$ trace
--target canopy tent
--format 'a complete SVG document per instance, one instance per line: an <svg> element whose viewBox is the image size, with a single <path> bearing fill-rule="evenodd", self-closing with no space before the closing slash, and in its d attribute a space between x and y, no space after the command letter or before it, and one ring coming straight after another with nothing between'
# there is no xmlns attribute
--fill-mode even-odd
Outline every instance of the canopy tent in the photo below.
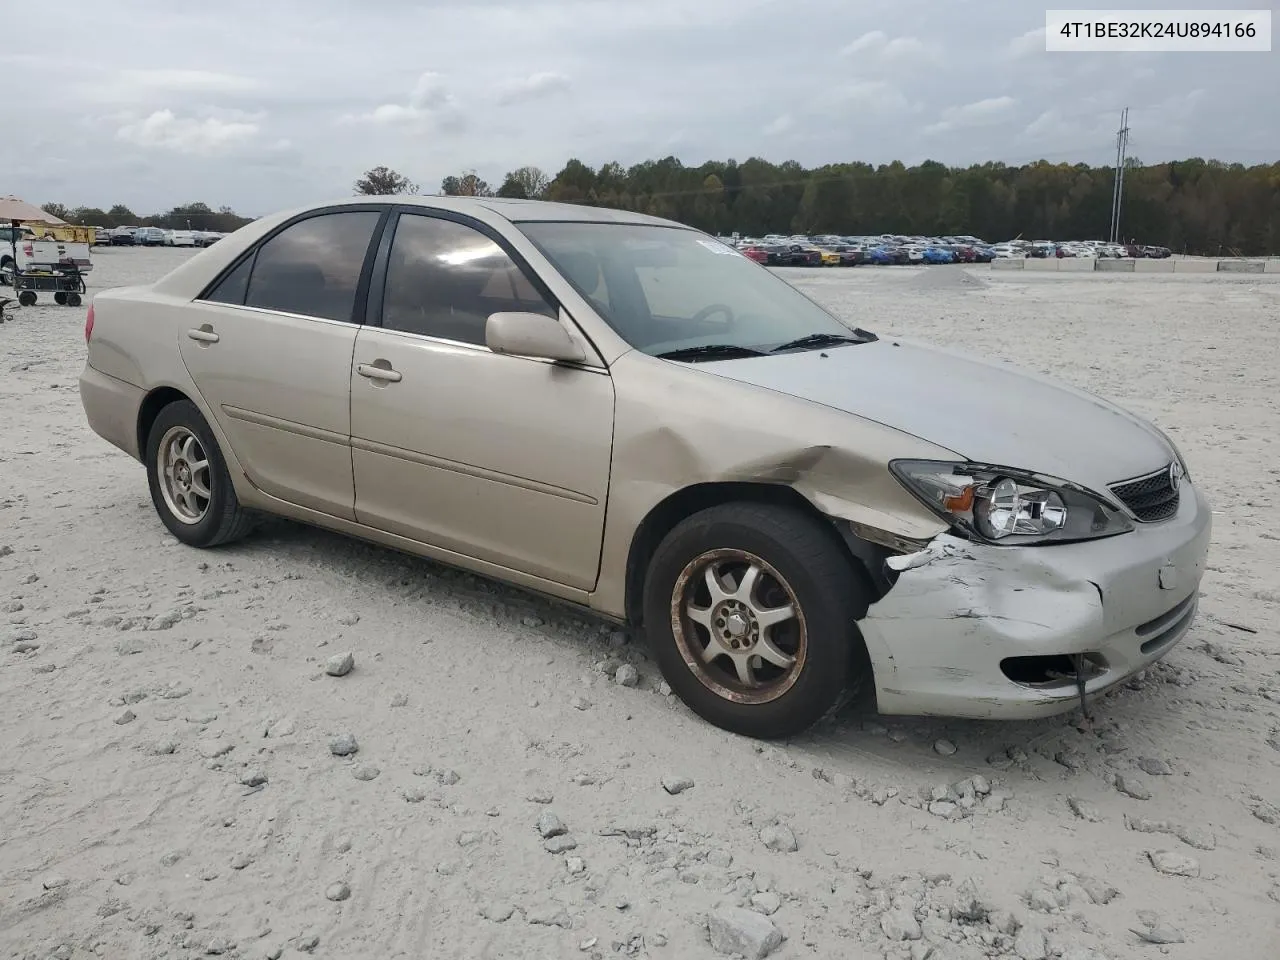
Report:
<svg viewBox="0 0 1280 960"><path fill-rule="evenodd" d="M29 222L42 222L54 225L66 225L66 222L36 206L12 196L0 197L0 222L14 221Z"/></svg>

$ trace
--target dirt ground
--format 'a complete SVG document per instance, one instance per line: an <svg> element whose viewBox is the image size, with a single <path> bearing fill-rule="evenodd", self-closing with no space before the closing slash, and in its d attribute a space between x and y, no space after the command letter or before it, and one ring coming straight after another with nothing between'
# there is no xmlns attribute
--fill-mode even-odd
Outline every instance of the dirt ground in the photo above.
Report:
<svg viewBox="0 0 1280 960"><path fill-rule="evenodd" d="M331 957L708 958L720 955L915 960L1280 957L1280 521L1280 277L1036 275L947 267L793 271L788 278L859 326L983 350L1105 395L1152 417L1178 441L1215 508L1215 536L1199 622L1164 662L1097 705L1092 727L1073 715L1032 724L899 720L850 711L793 743L763 745L710 728L667 694L641 642L562 607L429 563L285 522L270 523L244 543L207 553L178 546L153 513L142 468L87 429L76 386L84 355L83 310L43 306L17 311L0 333L0 957L33 958ZM97 253L91 288L154 280L189 254L182 251L119 249ZM326 659L352 650L356 668L341 679L324 674ZM359 752L335 757L332 740L352 734ZM614 680L623 663L639 670L636 687Z"/></svg>

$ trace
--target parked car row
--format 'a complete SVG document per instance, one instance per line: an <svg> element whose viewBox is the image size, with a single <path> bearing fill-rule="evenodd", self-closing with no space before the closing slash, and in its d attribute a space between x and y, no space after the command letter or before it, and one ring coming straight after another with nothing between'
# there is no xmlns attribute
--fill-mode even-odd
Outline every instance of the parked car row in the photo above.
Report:
<svg viewBox="0 0 1280 960"><path fill-rule="evenodd" d="M1024 258L1167 258L1172 254L1168 247L1133 244L1112 244L1101 241L1012 240L994 244L969 235L934 237L896 235L864 236L821 235L817 236L768 234L762 237L719 237L724 242L735 247L748 258L769 266L833 266L971 263L988 263L995 259Z"/></svg>
<svg viewBox="0 0 1280 960"><path fill-rule="evenodd" d="M997 259L1020 258L1099 258L1104 259L1141 258L1161 259L1170 257L1172 252L1168 247L1136 244L1117 244L1092 240L1084 241L1014 240L994 245L992 249Z"/></svg>
<svg viewBox="0 0 1280 960"><path fill-rule="evenodd" d="M815 237L768 235L762 238L731 238L727 241L738 248L744 255L760 263L772 266L854 266L864 264L890 264L989 263L995 256L989 245L973 237L912 237L893 235L866 237L825 235Z"/></svg>
<svg viewBox="0 0 1280 960"><path fill-rule="evenodd" d="M122 226L114 228L97 228L95 244L99 245L120 246L164 246L187 247L208 247L226 235L215 231L173 230L150 226L145 227Z"/></svg>

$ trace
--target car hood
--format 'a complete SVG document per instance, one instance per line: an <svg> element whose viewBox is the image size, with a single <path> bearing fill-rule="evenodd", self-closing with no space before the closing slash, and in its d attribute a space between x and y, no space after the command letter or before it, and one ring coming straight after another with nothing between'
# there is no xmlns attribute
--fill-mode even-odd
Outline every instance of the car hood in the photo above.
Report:
<svg viewBox="0 0 1280 960"><path fill-rule="evenodd" d="M1102 493L1109 484L1153 472L1167 465L1175 456L1168 443L1148 422L1100 398L1058 382L1003 364L932 346L899 339L881 339L870 343L696 364L697 370L818 403L897 429L950 450L971 461L1026 470L1081 484Z"/></svg>

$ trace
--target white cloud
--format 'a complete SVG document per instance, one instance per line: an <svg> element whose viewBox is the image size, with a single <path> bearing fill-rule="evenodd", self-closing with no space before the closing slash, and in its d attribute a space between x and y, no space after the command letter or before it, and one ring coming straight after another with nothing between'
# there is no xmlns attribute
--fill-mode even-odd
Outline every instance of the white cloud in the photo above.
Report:
<svg viewBox="0 0 1280 960"><path fill-rule="evenodd" d="M861 54L873 56L882 62L909 61L923 58L936 52L932 46L913 36L904 36L891 39L884 31L874 30L862 35L841 49L839 54L844 57L856 57Z"/></svg>
<svg viewBox="0 0 1280 960"><path fill-rule="evenodd" d="M426 111L439 110L453 106L455 102L443 75L436 72L424 72L417 80L409 98L409 105L412 109Z"/></svg>
<svg viewBox="0 0 1280 960"><path fill-rule="evenodd" d="M167 108L152 113L147 117L124 124L116 132L117 139L138 146L150 148L163 148L185 153L217 152L257 136L260 129L259 122L245 119L222 119L210 115L202 119L178 116Z"/></svg>
<svg viewBox="0 0 1280 960"><path fill-rule="evenodd" d="M882 80L856 80L841 86L835 90L831 102L838 112L847 113L850 109L860 113L882 114L914 111L916 107L897 86Z"/></svg>
<svg viewBox="0 0 1280 960"><path fill-rule="evenodd" d="M888 42L888 36L883 31L875 30L862 35L841 49L839 54L846 56L868 50L878 50Z"/></svg>
<svg viewBox="0 0 1280 960"><path fill-rule="evenodd" d="M1041 27L1026 32L1010 40L1005 49L1005 56L1011 59L1020 59L1038 52L1045 52L1046 47L1045 28Z"/></svg>
<svg viewBox="0 0 1280 960"><path fill-rule="evenodd" d="M941 120L926 127L925 134L935 134L947 132L957 129L983 126L998 122L1007 115L1018 103L1015 99L1006 95L984 99L960 106L946 109Z"/></svg>
<svg viewBox="0 0 1280 960"><path fill-rule="evenodd" d="M384 103L365 113L345 114L339 118L340 123L363 122L386 126L427 126L449 130L459 129L463 124L463 116L444 76L434 71L427 71L419 76L405 103Z"/></svg>
<svg viewBox="0 0 1280 960"><path fill-rule="evenodd" d="M537 72L523 79L511 82L499 88L497 102L506 105L538 99L568 90L570 83L569 78L563 74L555 72Z"/></svg>
<svg viewBox="0 0 1280 960"><path fill-rule="evenodd" d="M783 114L773 120L762 129L762 133L767 136L776 136L791 130L794 126L794 118L789 114Z"/></svg>

